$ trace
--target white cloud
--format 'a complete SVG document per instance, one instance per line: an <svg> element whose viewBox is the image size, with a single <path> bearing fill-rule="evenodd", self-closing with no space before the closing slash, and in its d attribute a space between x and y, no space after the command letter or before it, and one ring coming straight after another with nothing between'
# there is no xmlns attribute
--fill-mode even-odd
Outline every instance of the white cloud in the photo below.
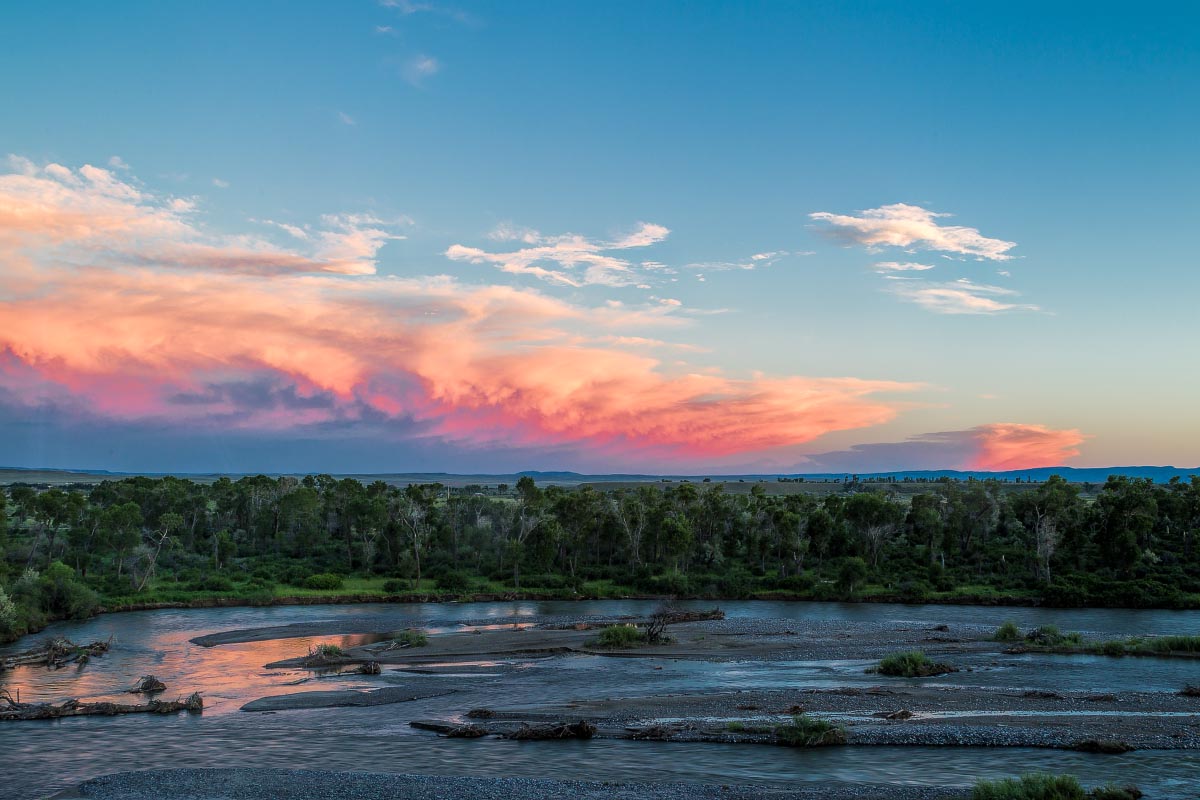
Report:
<svg viewBox="0 0 1200 800"><path fill-rule="evenodd" d="M343 124L349 126L354 126L358 123L353 117L343 111L338 111L337 113L339 121Z"/></svg>
<svg viewBox="0 0 1200 800"><path fill-rule="evenodd" d="M317 230L273 223L310 245L302 251L284 249L260 236L223 237L204 232L196 220L197 203L193 198L155 195L105 169L86 164L76 170L57 164L36 165L26 160L9 160L15 171L0 175L0 218L6 209L20 209L20 214L0 227L0 267L6 260L18 266L17 256L28 249L63 247L63 262L89 263L101 268L111 264L196 271L206 269L260 276L311 273L367 275L376 273L375 255L387 240L401 238L390 230L397 224L358 213L326 216Z"/></svg>
<svg viewBox="0 0 1200 800"><path fill-rule="evenodd" d="M1020 294L1013 290L986 284L976 284L964 278L956 281L944 283L915 280L897 282L889 285L890 290L899 296L935 313L958 315L988 315L1016 311L1040 311L1038 306L1014 302Z"/></svg>
<svg viewBox="0 0 1200 800"><path fill-rule="evenodd" d="M114 155L109 158L108 164L111 168L121 170L130 170L130 165L123 160L120 156Z"/></svg>
<svg viewBox="0 0 1200 800"><path fill-rule="evenodd" d="M454 244L444 253L449 259L477 264L492 264L507 273L530 275L546 281L576 287L587 285L625 286L643 283L644 279L631 261L610 252L646 247L663 241L669 234L669 228L653 223L640 222L634 231L620 236L611 241L597 241L575 234L546 236L533 229L521 228L505 222L487 234L492 241L517 242L527 246L508 252L491 252L480 248ZM654 269L645 265L658 262L643 262L642 269Z"/></svg>
<svg viewBox="0 0 1200 800"><path fill-rule="evenodd" d="M877 262L874 266L875 270L880 272L903 271L923 271L933 269L933 265L929 265L915 262L899 262L890 261L886 262Z"/></svg>
<svg viewBox="0 0 1200 800"><path fill-rule="evenodd" d="M944 252L974 257L979 260L1003 261L1013 258L1008 253L1017 243L982 236L978 229L962 226L939 225L937 220L952 215L930 211L918 206L899 203L861 211L861 216L841 215L828 212L816 212L809 215L814 220L829 223L831 235L845 242L863 245L873 249L884 247L895 247Z"/></svg>
<svg viewBox="0 0 1200 800"><path fill-rule="evenodd" d="M812 255L808 252L794 252L783 250L756 253L746 258L732 261L713 261L688 263L686 267L692 269L702 269L708 271L751 270L761 267L773 265L781 259L788 256L797 256Z"/></svg>
<svg viewBox="0 0 1200 800"><path fill-rule="evenodd" d="M438 73L441 69L441 64L436 58L425 55L418 55L407 62L402 70L403 77L411 84L418 87L422 85L424 80Z"/></svg>
<svg viewBox="0 0 1200 800"><path fill-rule="evenodd" d="M230 184L228 181L218 178L212 178L212 185L218 188L224 189L229 188Z"/></svg>

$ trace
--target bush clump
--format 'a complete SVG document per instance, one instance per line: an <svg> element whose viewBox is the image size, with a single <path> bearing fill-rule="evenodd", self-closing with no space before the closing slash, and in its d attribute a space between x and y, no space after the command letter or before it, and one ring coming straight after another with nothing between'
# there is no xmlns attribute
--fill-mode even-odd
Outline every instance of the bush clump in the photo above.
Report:
<svg viewBox="0 0 1200 800"><path fill-rule="evenodd" d="M428 645L428 638L424 631L416 629L409 629L400 633L395 640L400 647L422 647Z"/></svg>
<svg viewBox="0 0 1200 800"><path fill-rule="evenodd" d="M1144 794L1135 786L1120 787L1110 784L1086 792L1075 776L1065 775L1029 774L1020 777L993 781L979 781L973 788L970 800L1139 800Z"/></svg>
<svg viewBox="0 0 1200 800"><path fill-rule="evenodd" d="M303 587L307 589L314 590L329 591L341 589L344 584L344 580L342 576L331 573L320 573L311 575L304 579Z"/></svg>
<svg viewBox="0 0 1200 800"><path fill-rule="evenodd" d="M1062 633L1055 625L1045 625L1030 631L1025 637L1025 641L1032 645L1043 647L1056 647L1077 646L1082 644L1082 637L1078 632Z"/></svg>
<svg viewBox="0 0 1200 800"><path fill-rule="evenodd" d="M603 628L595 642L596 646L607 648L625 648L638 646L646 643L646 636L643 630L633 625L614 625Z"/></svg>
<svg viewBox="0 0 1200 800"><path fill-rule="evenodd" d="M1020 641L1023 638L1021 632L1015 622L1010 620L1004 622L995 632L992 639L997 642L1003 642L1008 643Z"/></svg>
<svg viewBox="0 0 1200 800"><path fill-rule="evenodd" d="M882 659L874 670L879 674L888 676L912 678L917 677L928 677L953 672L954 668L942 663L935 663L921 651L915 650L892 654Z"/></svg>
<svg viewBox="0 0 1200 800"><path fill-rule="evenodd" d="M472 583L470 578L466 573L458 571L449 571L437 578L437 587L440 591L458 594L467 592L471 589Z"/></svg>
<svg viewBox="0 0 1200 800"><path fill-rule="evenodd" d="M774 733L781 744L793 747L809 747L847 744L845 730L827 721L809 717L801 713L793 717L790 723L776 727Z"/></svg>
<svg viewBox="0 0 1200 800"><path fill-rule="evenodd" d="M1012 778L995 781L981 781L974 786L970 800L1084 800L1086 794L1083 788L1075 777L1067 775L1030 774L1017 778Z"/></svg>

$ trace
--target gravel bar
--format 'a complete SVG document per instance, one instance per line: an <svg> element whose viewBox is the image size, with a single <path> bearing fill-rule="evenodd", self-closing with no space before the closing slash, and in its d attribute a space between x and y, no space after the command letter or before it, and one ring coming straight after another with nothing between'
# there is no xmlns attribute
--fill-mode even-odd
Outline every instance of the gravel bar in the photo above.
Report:
<svg viewBox="0 0 1200 800"><path fill-rule="evenodd" d="M696 784L630 784L503 778L476 778L266 769L186 769L119 773L87 781L75 789L55 796L57 800L88 798L94 800L246 800L262 798L277 800L327 800L331 798L354 798L358 800L544 800L567 798L578 800L786 800L945 800L964 796L945 789L869 785L848 787L793 790Z"/></svg>

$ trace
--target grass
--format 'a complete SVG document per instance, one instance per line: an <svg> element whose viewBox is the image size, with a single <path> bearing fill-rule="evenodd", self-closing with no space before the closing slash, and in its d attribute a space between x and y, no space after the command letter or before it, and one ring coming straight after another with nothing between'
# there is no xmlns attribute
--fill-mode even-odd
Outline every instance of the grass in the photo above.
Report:
<svg viewBox="0 0 1200 800"><path fill-rule="evenodd" d="M1015 642L1022 639L1022 634L1015 622L1010 620L1004 622L996 631L992 637L993 641L1000 642Z"/></svg>
<svg viewBox="0 0 1200 800"><path fill-rule="evenodd" d="M595 646L614 649L634 647L646 644L646 636L645 631L632 625L612 625L602 629L598 637L592 642Z"/></svg>
<svg viewBox="0 0 1200 800"><path fill-rule="evenodd" d="M888 676L912 678L917 677L926 677L953 671L948 665L935 663L919 649L892 654L882 659L874 670L876 673Z"/></svg>
<svg viewBox="0 0 1200 800"><path fill-rule="evenodd" d="M1073 647L1082 645L1082 636L1079 632L1063 633L1054 625L1045 625L1031 631L1025 635L1025 640L1028 644L1041 647Z"/></svg>
<svg viewBox="0 0 1200 800"><path fill-rule="evenodd" d="M1109 640L1089 647L1090 652L1110 656L1155 655L1200 655L1200 636L1172 635L1146 638L1136 637L1124 640Z"/></svg>
<svg viewBox="0 0 1200 800"><path fill-rule="evenodd" d="M843 729L827 721L808 717L802 713L793 717L790 723L776 727L774 733L781 744L793 747L808 747L846 744L847 739Z"/></svg>
<svg viewBox="0 0 1200 800"><path fill-rule="evenodd" d="M1029 774L1016 778L1011 778L994 781L978 781L973 788L970 800L1139 800L1144 794L1135 786L1120 786L1109 784L1086 791L1075 777L1070 775Z"/></svg>
<svg viewBox="0 0 1200 800"><path fill-rule="evenodd" d="M981 781L975 784L971 796L971 800L1085 800L1087 794L1077 779L1068 775L1029 774L1020 777L993 781Z"/></svg>
<svg viewBox="0 0 1200 800"><path fill-rule="evenodd" d="M428 638L424 631L416 629L409 629L402 632L395 640L401 647L425 647L428 643Z"/></svg>

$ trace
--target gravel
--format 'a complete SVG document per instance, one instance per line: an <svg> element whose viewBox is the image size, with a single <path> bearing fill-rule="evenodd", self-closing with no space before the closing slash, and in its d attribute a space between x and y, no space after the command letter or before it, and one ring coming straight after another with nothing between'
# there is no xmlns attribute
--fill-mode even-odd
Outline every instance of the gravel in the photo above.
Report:
<svg viewBox="0 0 1200 800"><path fill-rule="evenodd" d="M567 797L582 800L808 800L939 800L962 797L961 793L917 787L875 786L782 790L741 786L720 786L697 784L624 784L503 778L497 779L266 769L190 769L117 773L88 781L56 798L87 798L95 800L246 800L264 798L275 800L327 800L331 798L352 798L359 800L556 800Z"/></svg>

